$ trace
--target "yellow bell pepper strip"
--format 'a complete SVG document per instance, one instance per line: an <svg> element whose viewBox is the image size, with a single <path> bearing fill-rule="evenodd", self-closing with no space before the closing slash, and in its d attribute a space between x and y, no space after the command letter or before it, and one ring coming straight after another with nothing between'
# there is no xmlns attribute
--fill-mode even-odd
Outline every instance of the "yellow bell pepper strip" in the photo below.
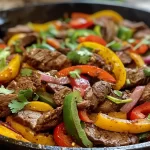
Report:
<svg viewBox="0 0 150 150"><path fill-rule="evenodd" d="M98 50L98 54L104 59L107 64L111 64L113 68L112 72L114 73L116 80L117 80L115 86L114 84L114 89L118 90L122 88L125 83L126 79L126 72L125 68L123 64L117 55L112 51L108 48L104 46L97 43L91 42L84 42L80 44L79 44L77 49L80 49L82 47L87 47L92 49L94 53L95 49L97 53L97 49Z"/></svg>
<svg viewBox="0 0 150 150"><path fill-rule="evenodd" d="M118 13L112 10L101 10L103 11L99 11L91 15L90 18L95 19L97 19L103 17L108 17L111 18L109 17L113 18L114 21L118 23L122 21L123 19L123 17Z"/></svg>
<svg viewBox="0 0 150 150"><path fill-rule="evenodd" d="M145 132L150 131L150 121L146 119L141 119L135 120L129 121L131 120L120 119L108 116L108 115L101 113L100 112L97 116L95 123L95 125L103 129L110 131L120 132L137 133L141 133Z"/></svg>
<svg viewBox="0 0 150 150"><path fill-rule="evenodd" d="M139 67L142 67L146 65L143 60L141 56L140 55L135 53L129 52L130 57L134 60L135 64Z"/></svg>
<svg viewBox="0 0 150 150"><path fill-rule="evenodd" d="M9 63L7 67L6 65L6 69L5 67L1 72L0 70L0 83L7 83L16 77L19 71L21 63L21 59L19 55L17 54L16 54Z"/></svg>
<svg viewBox="0 0 150 150"><path fill-rule="evenodd" d="M42 102L37 101L33 101L29 103L25 106L26 107L24 109L28 110L37 111L44 112L53 110L52 106L49 105L49 104Z"/></svg>
<svg viewBox="0 0 150 150"><path fill-rule="evenodd" d="M127 119L127 113L121 112L111 112L107 114L109 115L107 116L110 116L114 118L125 119Z"/></svg>
<svg viewBox="0 0 150 150"><path fill-rule="evenodd" d="M29 128L22 125L13 120L14 119L10 116L9 115L6 119L6 122L8 122L12 128L13 128L18 132L25 138L29 141L34 143L46 145L54 146L55 144L53 140L53 139L52 135L44 133L36 133Z"/></svg>
<svg viewBox="0 0 150 150"><path fill-rule="evenodd" d="M95 66L87 65L78 65L76 66L69 67L61 70L57 73L58 78L59 77L67 76L69 75L71 71L78 70L82 71L81 72L81 74L87 74L93 77L98 77L100 79L104 80L108 82L115 83L116 81L114 77L104 70Z"/></svg>
<svg viewBox="0 0 150 150"><path fill-rule="evenodd" d="M19 134L10 129L5 126L4 127L1 123L0 125L0 135L2 135L13 139L25 142L29 142L29 141L22 137L23 136Z"/></svg>
<svg viewBox="0 0 150 150"><path fill-rule="evenodd" d="M22 38L26 36L26 34L24 33L19 33L14 35L8 40L7 45L9 46L13 45L15 42Z"/></svg>

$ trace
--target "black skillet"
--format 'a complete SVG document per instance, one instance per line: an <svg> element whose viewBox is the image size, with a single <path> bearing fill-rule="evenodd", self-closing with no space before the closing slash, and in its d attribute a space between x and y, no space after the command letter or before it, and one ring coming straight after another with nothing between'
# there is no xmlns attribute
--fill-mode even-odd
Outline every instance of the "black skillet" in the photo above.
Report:
<svg viewBox="0 0 150 150"><path fill-rule="evenodd" d="M45 4L33 5L27 6L20 8L4 11L0 11L0 37L4 36L6 30L10 27L14 26L18 24L23 24L29 22L29 21L34 22L43 22L59 18L66 12L70 13L73 12L80 12L91 13L96 12L100 10L107 9L111 9L116 11L120 13L123 17L133 21L143 21L148 25L150 26L150 22L149 15L150 17L150 12L133 8L130 6L125 6L120 4L104 3L93 3L92 0L89 2L76 2L78 1L72 2L67 2L63 3L59 2L60 3ZM44 146L36 144L30 143L25 143L18 141L2 136L0 136L0 150L8 149L15 150L37 150L41 149L45 150L51 150L49 149L58 150L63 149L70 150L72 149L58 147ZM92 148L92 150L105 149L105 150L122 149L120 150L127 149L142 149L140 150L146 149L150 149L150 142L146 142L144 143L119 147ZM90 147L85 150L90 150ZM5 148L2 146L5 145Z"/></svg>

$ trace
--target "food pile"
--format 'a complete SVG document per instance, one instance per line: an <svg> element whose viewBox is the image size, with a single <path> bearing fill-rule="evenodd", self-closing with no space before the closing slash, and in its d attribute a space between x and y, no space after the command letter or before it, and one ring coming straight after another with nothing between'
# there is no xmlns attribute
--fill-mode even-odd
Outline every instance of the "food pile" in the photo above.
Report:
<svg viewBox="0 0 150 150"><path fill-rule="evenodd" d="M6 136L21 141L53 146L72 147L90 147L121 146L134 144L150 140L150 67L150 58L149 54L150 46L150 29L145 23L126 20L119 14L111 10L104 10L91 14L87 14L79 12L74 12L70 15L66 15L62 18L41 24L35 23L30 23L9 28L5 36L0 42L0 121L0 135Z"/></svg>

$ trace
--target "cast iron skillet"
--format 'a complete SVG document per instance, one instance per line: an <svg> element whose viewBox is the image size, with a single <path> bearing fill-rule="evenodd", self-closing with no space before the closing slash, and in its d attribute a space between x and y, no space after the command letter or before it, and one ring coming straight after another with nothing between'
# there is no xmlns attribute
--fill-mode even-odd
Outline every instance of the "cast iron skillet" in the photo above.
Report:
<svg viewBox="0 0 150 150"><path fill-rule="evenodd" d="M34 5L24 7L0 12L0 37L3 37L5 32L9 27L14 26L18 24L22 24L26 23L30 21L35 22L43 22L59 18L66 12L70 13L75 11L78 12L92 13L103 9L111 9L116 11L120 13L123 17L133 21L143 21L148 25L150 26L150 19L148 18L150 14L150 12L133 8L129 7L130 6L125 6L107 3L94 3L88 2L90 3L76 2L78 1L74 2L58 3ZM20 142L3 136L0 136L0 145L4 144L10 147L13 149L18 150L16 149L23 150L37 150L42 149L47 150L54 149L52 150L68 149L68 148L55 147L38 145L38 144ZM111 150L114 149L150 149L150 142L146 142L144 143L126 146L119 147L97 148L92 148L92 150L105 149ZM85 150L90 150L90 147ZM73 149L71 148L69 149L69 150ZM1 150L1 145L0 148Z"/></svg>

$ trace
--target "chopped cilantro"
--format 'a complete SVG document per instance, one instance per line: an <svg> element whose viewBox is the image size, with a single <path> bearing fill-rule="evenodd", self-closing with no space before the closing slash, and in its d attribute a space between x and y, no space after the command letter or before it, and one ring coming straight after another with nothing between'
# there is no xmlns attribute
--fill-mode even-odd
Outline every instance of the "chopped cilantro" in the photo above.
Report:
<svg viewBox="0 0 150 150"><path fill-rule="evenodd" d="M150 68L145 68L143 71L146 77L147 75L149 78L150 74Z"/></svg>
<svg viewBox="0 0 150 150"><path fill-rule="evenodd" d="M25 69L21 69L21 76L31 76L32 74L32 70L28 68L23 68Z"/></svg>
<svg viewBox="0 0 150 150"><path fill-rule="evenodd" d="M6 94L4 95L11 94L15 91L13 90L6 89L3 85L2 86L1 84L0 90L0 94Z"/></svg>
<svg viewBox="0 0 150 150"><path fill-rule="evenodd" d="M78 69L77 69L73 71L68 72L70 73L68 74L73 78L80 78L80 73L82 72Z"/></svg>
<svg viewBox="0 0 150 150"><path fill-rule="evenodd" d="M117 90L114 90L114 94L115 94L120 97L122 96L122 92Z"/></svg>
<svg viewBox="0 0 150 150"><path fill-rule="evenodd" d="M86 49L82 49L78 51L72 51L67 54L68 60L69 58L72 62L77 63L83 64L87 64L90 59L90 58L92 54L91 52Z"/></svg>
<svg viewBox="0 0 150 150"><path fill-rule="evenodd" d="M29 103L28 99L32 98L33 94L33 91L30 89L26 89L28 90L21 90L19 91L17 100L13 100L8 104L10 105L8 105L12 113L16 113L21 110Z"/></svg>

